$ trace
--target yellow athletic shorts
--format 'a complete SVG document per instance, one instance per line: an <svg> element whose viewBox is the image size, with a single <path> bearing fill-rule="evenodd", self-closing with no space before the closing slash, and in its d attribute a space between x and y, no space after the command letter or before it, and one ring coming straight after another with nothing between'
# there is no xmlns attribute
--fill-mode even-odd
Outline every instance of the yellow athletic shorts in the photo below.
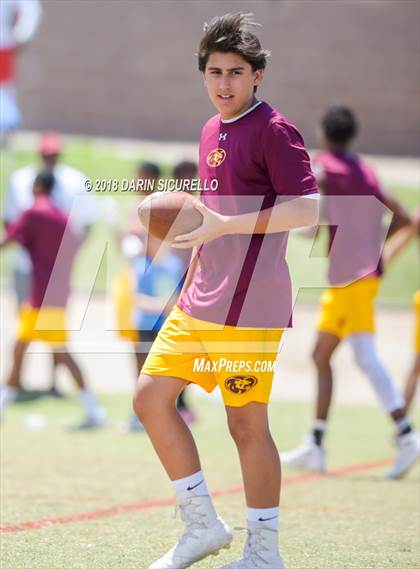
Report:
<svg viewBox="0 0 420 569"><path fill-rule="evenodd" d="M420 289L414 295L413 299L415 311L415 335L414 333L415 352L420 355Z"/></svg>
<svg viewBox="0 0 420 569"><path fill-rule="evenodd" d="M126 268L114 279L112 287L112 295L114 306L118 335L122 338L134 342L139 342L139 335L136 329L133 318L135 302L135 296L134 277L130 268Z"/></svg>
<svg viewBox="0 0 420 569"><path fill-rule="evenodd" d="M242 328L206 322L189 316L175 305L154 342L142 369L142 373L154 376L164 376L177 377L198 385L209 393L219 384L225 405L240 407L252 402L268 403L275 369L278 350L283 331L282 329L262 329Z"/></svg>
<svg viewBox="0 0 420 569"><path fill-rule="evenodd" d="M68 338L66 320L65 309L60 307L50 307L34 308L25 304L20 311L18 319L17 334L17 340L24 342L41 341L53 346L60 346L66 344Z"/></svg>
<svg viewBox="0 0 420 569"><path fill-rule="evenodd" d="M342 339L354 333L373 333L375 329L374 318L374 305L376 297L378 293L380 281L377 277L369 277L355 282L341 288L329 288L325 290L321 298L321 309L316 330L333 334Z"/></svg>

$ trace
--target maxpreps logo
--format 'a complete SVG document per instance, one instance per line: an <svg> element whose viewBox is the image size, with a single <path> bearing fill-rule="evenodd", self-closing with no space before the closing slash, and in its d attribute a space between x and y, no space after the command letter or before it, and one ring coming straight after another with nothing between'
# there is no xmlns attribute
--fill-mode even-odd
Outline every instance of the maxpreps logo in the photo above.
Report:
<svg viewBox="0 0 420 569"><path fill-rule="evenodd" d="M233 376L225 380L225 385L226 389L235 394L243 394L248 392L259 382L255 376L251 376L237 375L238 376Z"/></svg>
<svg viewBox="0 0 420 569"><path fill-rule="evenodd" d="M217 167L221 165L225 159L226 157L226 152L223 148L218 148L213 150L208 154L207 159L207 165L211 167Z"/></svg>

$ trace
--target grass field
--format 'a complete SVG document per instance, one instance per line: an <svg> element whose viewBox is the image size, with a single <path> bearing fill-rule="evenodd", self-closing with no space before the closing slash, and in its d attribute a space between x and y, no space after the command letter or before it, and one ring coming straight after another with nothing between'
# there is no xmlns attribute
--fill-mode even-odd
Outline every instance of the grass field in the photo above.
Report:
<svg viewBox="0 0 420 569"><path fill-rule="evenodd" d="M74 275L74 285L80 289L89 290L95 281L95 291L104 291L114 275L118 273L122 265L122 261L113 241L109 228L100 217L93 229L90 237L83 247L78 257ZM125 156L121 150L116 151L114 146L105 143L97 144L87 139L79 139L67 145L64 161L70 165L80 169L91 179L120 179L132 177L137 163L141 160L141 155L136 160ZM384 277L378 302L388 305L409 306L412 295L417 287L420 278L416 244L412 243L396 261L389 272ZM302 260L307 256L308 244L306 239L291 237L288 252L289 263L300 282L308 282L312 270ZM97 194L98 209L100 213L106 198L114 198L122 220L126 217L124 213L135 203L136 198L128 194ZM419 205L419 192L412 188L397 186L390 189L410 210ZM20 150L16 153L14 168L34 163L37 159L35 153L25 150ZM308 288L301 291L302 297L310 301L316 301L319 297L321 290ZM164 163L157 156L157 161L162 168L164 175L168 176L173 165ZM7 276L10 252L6 252L2 265L2 274ZM107 243L106 257L99 263ZM2 177L0 192L4 192L4 177Z"/></svg>
<svg viewBox="0 0 420 569"><path fill-rule="evenodd" d="M2 553L2 569L144 569L174 543L182 526L172 515L173 506L160 504L159 500L173 499L171 488L145 434L127 435L120 432L118 425L127 418L130 406L129 394L104 397L113 423L103 432L71 434L65 428L79 417L80 409L76 399L56 400L47 399L17 404L10 408L2 429L2 485L1 489ZM383 481L384 459L392 458L391 429L380 411L371 407L340 406L334 409L328 445L330 469L342 469L331 476L306 478L295 472L284 471L285 484L282 499L282 550L289 569L419 569L419 468L414 469L406 479L398 482ZM217 508L231 526L244 525L244 499L238 488L241 483L236 452L228 436L221 404L217 401L195 397L193 401L202 420L193 429L202 457L210 488L222 491L214 500ZM308 405L274 401L271 408L272 431L280 448L286 449L298 442L309 419ZM234 545L229 551L194 565L199 569L215 569L239 556L244 538L244 533L235 533ZM44 414L48 421L45 432L31 432L24 429L23 418L30 413ZM46 520L39 529L29 529L19 523ZM147 507L150 500L157 501L153 507ZM348 467L362 465L360 470Z"/></svg>

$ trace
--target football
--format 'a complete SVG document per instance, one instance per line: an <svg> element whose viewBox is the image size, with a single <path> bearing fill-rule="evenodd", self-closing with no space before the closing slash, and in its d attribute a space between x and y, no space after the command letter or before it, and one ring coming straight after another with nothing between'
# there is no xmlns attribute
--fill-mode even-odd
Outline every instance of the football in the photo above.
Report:
<svg viewBox="0 0 420 569"><path fill-rule="evenodd" d="M176 236L192 231L202 224L203 216L193 205L199 201L196 198L185 192L157 192L145 198L138 208L138 214L141 223L146 230L159 239L163 241L172 242Z"/></svg>

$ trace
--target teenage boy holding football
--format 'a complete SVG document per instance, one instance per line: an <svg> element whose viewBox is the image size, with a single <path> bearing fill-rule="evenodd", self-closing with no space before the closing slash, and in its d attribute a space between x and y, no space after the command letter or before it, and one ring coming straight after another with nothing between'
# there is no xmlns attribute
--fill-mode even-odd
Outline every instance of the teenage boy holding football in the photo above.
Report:
<svg viewBox="0 0 420 569"><path fill-rule="evenodd" d="M218 190L202 197L198 207L203 216L203 224L192 233L175 238L175 246L181 248L195 247L195 255L178 302L159 333L140 375L134 401L134 406L172 483L186 529L179 542L163 557L151 565L150 569L182 569L229 545L232 539L231 531L216 512L209 494L193 436L176 411L175 402L180 392L190 383L196 383L210 393L218 384L224 400L230 432L238 449L247 504L248 536L243 558L226 566L232 569L260 568L284 569L278 543L279 503L281 474L279 456L269 430L267 411L273 376L272 371L245 375L226 370L194 372L194 358L203 357L214 363L227 358L233 363L244 360L275 360L282 332L291 322L291 286L285 255L289 229L317 224L318 190L300 134L290 122L268 104L257 99L255 93L262 80L268 54L251 30L254 24L250 15L238 13L215 18L207 25L199 49L198 62L210 99L219 113L203 126L200 140L199 171L200 181L218 179ZM185 348L186 344L196 346L195 354Z"/></svg>

